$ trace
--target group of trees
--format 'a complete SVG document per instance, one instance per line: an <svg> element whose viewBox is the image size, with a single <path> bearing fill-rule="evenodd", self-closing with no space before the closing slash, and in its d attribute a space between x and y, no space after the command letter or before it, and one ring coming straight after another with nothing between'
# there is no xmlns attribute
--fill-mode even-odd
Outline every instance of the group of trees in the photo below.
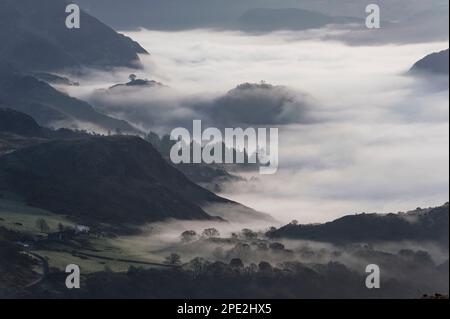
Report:
<svg viewBox="0 0 450 319"><path fill-rule="evenodd" d="M37 218L35 225L38 230L42 233L47 233L51 232L51 228L47 222L44 218L39 218L38 220ZM73 228L66 226L61 223L58 223L57 228L58 232L62 233L63 232L70 230L73 230Z"/></svg>
<svg viewBox="0 0 450 319"><path fill-rule="evenodd" d="M218 238L220 237L220 233L217 229L213 228L207 228L199 235L196 231L192 230L188 230L183 232L180 237L182 242L186 243L195 241L199 239L203 239Z"/></svg>
<svg viewBox="0 0 450 319"><path fill-rule="evenodd" d="M215 228L208 228L204 230L199 234L193 230L187 230L182 233L180 237L182 242L192 242L199 239L220 238L220 232ZM260 234L250 229L245 228L238 232L231 233L231 238L233 239L252 240L256 240Z"/></svg>

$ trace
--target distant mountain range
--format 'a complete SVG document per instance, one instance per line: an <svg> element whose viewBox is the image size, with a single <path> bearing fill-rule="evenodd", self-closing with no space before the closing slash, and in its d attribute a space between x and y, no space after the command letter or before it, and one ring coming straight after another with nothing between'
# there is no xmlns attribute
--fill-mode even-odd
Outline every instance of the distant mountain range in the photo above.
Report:
<svg viewBox="0 0 450 319"><path fill-rule="evenodd" d="M164 220L172 218L188 220L214 220L214 210L206 212L202 206L225 205L231 210L251 217L266 218L268 217L236 203L220 197L191 182L188 178L167 162L151 144L137 137L131 136L117 136L105 137L86 135L75 138L52 138L7 154L0 157L0 194L14 194L25 200L29 205L50 210L56 213L67 215L85 220L115 224L136 224ZM7 114L10 120L6 123L0 122L0 132L10 130L13 126L15 134L20 134L25 123L40 135L37 124L30 125L30 117L4 109L0 115Z"/></svg>
<svg viewBox="0 0 450 319"><path fill-rule="evenodd" d="M326 14L300 8L303 4L293 0L276 1L266 0L155 0L136 0L132 3L124 0L109 1L105 0L92 1L88 0L76 0L81 6L115 27L129 29L143 27L151 29L173 30L203 28L234 29L249 31L272 31L282 29L300 30L319 27L332 23L348 23L362 20L346 18L336 18ZM108 10L104 10L107 6Z"/></svg>
<svg viewBox="0 0 450 319"><path fill-rule="evenodd" d="M127 67L139 67L139 55L148 53L139 44L120 34L85 12L81 12L81 29L68 29L65 25L66 16L65 9L69 1L64 0L36 0L1 0L0 5L0 60L11 64L20 69L41 71L85 67L105 68L122 66Z"/></svg>
<svg viewBox="0 0 450 319"><path fill-rule="evenodd" d="M88 0L76 0L85 10L97 16L104 21L117 28L131 29L141 27L152 29L173 30L214 27L220 28L227 27L233 27L239 17L246 11L255 7L264 7L268 6L285 7L293 4L296 0L287 0L275 2L270 0L160 0L135 0L131 3L126 0L98 0L94 1Z"/></svg>
<svg viewBox="0 0 450 319"><path fill-rule="evenodd" d="M346 216L325 224L305 225L298 225L292 223L270 232L267 234L273 238L279 238L300 239L338 243L353 242L396 241L434 241L446 247L449 245L449 207L448 203L443 206L429 209L420 209L411 212L405 213L381 215L379 214L362 214Z"/></svg>
<svg viewBox="0 0 450 319"><path fill-rule="evenodd" d="M355 45L405 43L418 43L442 41L448 41L449 2L445 0L379 0L375 3L382 9L381 22L383 27L375 33L367 29L364 22L367 16L366 7L371 3L358 0L285 0L281 1L269 0L109 0L74 0L87 11L115 28L122 30L135 30L141 28L164 31L201 29L234 30L260 33L281 30L303 30L313 28L319 28L331 23L336 31L340 30L345 32L320 32L321 38L341 41Z"/></svg>
<svg viewBox="0 0 450 319"><path fill-rule="evenodd" d="M267 32L281 30L303 30L323 27L329 24L337 24L362 22L362 19L329 16L321 13L295 8L279 9L257 8L246 11L238 20L237 24L239 28L246 31Z"/></svg>
<svg viewBox="0 0 450 319"><path fill-rule="evenodd" d="M449 75L449 49L438 52L430 54L414 64L414 65L411 69L411 73L423 73L443 75Z"/></svg>

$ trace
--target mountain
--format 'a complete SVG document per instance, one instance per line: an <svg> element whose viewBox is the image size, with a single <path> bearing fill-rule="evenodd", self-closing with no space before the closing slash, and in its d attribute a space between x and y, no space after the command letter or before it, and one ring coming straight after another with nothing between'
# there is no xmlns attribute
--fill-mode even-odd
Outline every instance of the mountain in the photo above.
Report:
<svg viewBox="0 0 450 319"><path fill-rule="evenodd" d="M327 15L301 9L303 6L315 1L308 1L286 0L280 1L264 0L136 0L131 3L125 0L99 0L95 1L87 0L76 0L85 10L99 17L103 20L117 28L135 29L141 27L160 30L176 30L202 28L235 29L248 30L249 26L255 27L255 21L260 31L272 31L274 26L283 25L282 29L288 26L298 29L323 26L329 23L346 23L346 20L334 19ZM264 21L265 16L273 20ZM325 7L331 6L328 3ZM263 11L266 14L260 15ZM109 10L104 10L105 6Z"/></svg>
<svg viewBox="0 0 450 319"><path fill-rule="evenodd" d="M1 108L0 106L0 132L6 132L24 136L36 137L40 137L43 135L42 128L37 124L33 118L29 116L11 109Z"/></svg>
<svg viewBox="0 0 450 319"><path fill-rule="evenodd" d="M314 225L302 225L290 224L268 233L271 238L281 238L300 239L331 242L335 243L340 242L360 242L383 241L401 241L405 240L416 241L434 241L439 243L446 247L449 245L449 204L443 206L424 210L418 210L404 214L389 214L385 215L373 214L363 214L347 216L338 219L329 223Z"/></svg>
<svg viewBox="0 0 450 319"><path fill-rule="evenodd" d="M414 64L414 65L411 69L411 73L424 73L442 75L449 75L449 49L438 52L430 54Z"/></svg>
<svg viewBox="0 0 450 319"><path fill-rule="evenodd" d="M226 126L239 124L248 126L261 125L273 125L297 123L309 124L315 122L313 111L315 106L314 101L308 94L304 93L300 94L287 87L278 85L274 85L264 82L258 83L244 83L237 86L207 105L202 107L216 125L221 124Z"/></svg>
<svg viewBox="0 0 450 319"><path fill-rule="evenodd" d="M190 195L197 199L215 199L214 195L202 190L166 163L151 145L136 137L115 136L117 137L94 137L72 141L58 140L29 147L4 156L0 158L0 190L7 191L20 195L32 206L49 209L53 212L105 222L138 223L148 221L162 220L168 218L193 219L211 219L201 208L188 199Z"/></svg>
<svg viewBox="0 0 450 319"><path fill-rule="evenodd" d="M64 11L69 1L63 0L1 0L0 5L0 60L9 62L19 69L41 71L83 67L105 68L114 67L139 67L139 55L148 53L141 46L127 37L117 33L109 27L85 12L81 12L81 29L69 29L64 25L67 15Z"/></svg>
<svg viewBox="0 0 450 319"><path fill-rule="evenodd" d="M358 20L351 18L342 18L332 17L321 13L295 8L278 9L260 8L256 8L247 11L239 18L238 23L241 29L248 31L256 31L267 32L281 30L303 30L315 28L320 28L333 23L344 23L357 22Z"/></svg>
<svg viewBox="0 0 450 319"><path fill-rule="evenodd" d="M283 4L283 2L294 2L290 0L281 1L275 4L270 0L241 0L237 1L223 0L135 0L131 3L126 0L98 0L94 1L88 0L76 0L74 1L87 11L97 16L107 23L117 28L124 29L122 28L132 29L143 27L150 29L169 30L175 30L214 27L220 28L225 27L232 27L236 19L247 10L255 6L274 5L278 6Z"/></svg>
<svg viewBox="0 0 450 319"><path fill-rule="evenodd" d="M215 219L214 205L219 210L225 207L234 214L238 213L248 217L264 218L268 217L246 207L215 195L190 181L187 177L167 162L151 144L137 137L120 135L109 137L93 136L85 134L77 138L61 138L61 133L56 132L45 140L0 156L0 195L14 194L25 200L29 205L50 210L54 212L89 221L126 224L136 224L172 218L190 220L208 220ZM20 116L12 110L3 110L1 114L13 114L17 125L14 130L22 123L30 120L26 115ZM0 126L0 132L6 128Z"/></svg>
<svg viewBox="0 0 450 319"><path fill-rule="evenodd" d="M30 117L22 113L10 109L4 108L0 103L0 155L8 153L24 147L39 143L44 135L44 130Z"/></svg>
<svg viewBox="0 0 450 319"><path fill-rule="evenodd" d="M85 102L69 96L57 90L44 81L39 80L33 76L19 72L10 66L4 66L0 65L0 104L27 114L34 118L41 126L70 127L78 129L88 127L95 129L108 130L118 130L125 132L135 133L138 131L125 121L115 119L95 111L92 106Z"/></svg>

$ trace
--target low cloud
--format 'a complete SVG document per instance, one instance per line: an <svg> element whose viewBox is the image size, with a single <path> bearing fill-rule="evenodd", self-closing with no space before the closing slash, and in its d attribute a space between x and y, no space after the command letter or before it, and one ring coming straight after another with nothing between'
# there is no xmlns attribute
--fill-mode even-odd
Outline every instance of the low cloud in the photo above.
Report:
<svg viewBox="0 0 450 319"><path fill-rule="evenodd" d="M234 183L221 194L255 209L269 213L277 219L284 221L295 219L305 223L329 220L346 214L365 211L394 212L415 208L440 205L448 201L449 147L448 78L427 78L408 76L407 72L416 61L433 52L448 48L448 41L417 44L366 46L352 46L339 42L319 40L326 36L327 29L301 32L280 32L264 35L248 35L237 32L220 32L205 30L178 32L143 31L129 34L151 52L153 56L143 58L145 69L137 76L165 83L165 88L128 88L114 93L95 90L127 81L130 70L120 70L101 81L102 75L98 75L98 82L88 82L89 89L78 79L82 86L69 88L72 94L86 98L102 111L124 118L145 129L165 133L179 125L191 129L192 119L201 119L208 125L272 125L280 128L280 156L278 173L272 176L246 175L247 182ZM260 84L235 88L242 83L259 83L263 80L272 85Z"/></svg>

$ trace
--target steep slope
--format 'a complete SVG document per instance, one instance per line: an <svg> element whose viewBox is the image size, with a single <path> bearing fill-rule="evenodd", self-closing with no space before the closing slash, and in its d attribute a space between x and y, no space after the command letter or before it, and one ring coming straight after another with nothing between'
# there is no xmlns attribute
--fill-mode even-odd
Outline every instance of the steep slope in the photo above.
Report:
<svg viewBox="0 0 450 319"><path fill-rule="evenodd" d="M363 214L347 216L328 223L316 225L298 225L290 224L280 228L268 234L270 237L279 238L305 239L310 240L335 242L398 241L404 240L419 241L435 241L447 247L449 243L449 204L432 209L415 211L405 214L390 214L386 215L370 214Z"/></svg>
<svg viewBox="0 0 450 319"><path fill-rule="evenodd" d="M138 54L147 52L135 42L110 28L85 12L81 12L81 28L69 30L65 25L66 16L65 9L68 3L66 0L1 0L0 5L0 60L8 61L20 69L42 71L85 66L89 67L104 68L121 66L130 67L139 67L139 59Z"/></svg>
<svg viewBox="0 0 450 319"><path fill-rule="evenodd" d="M416 73L423 73L443 75L449 75L449 49L438 52L430 54L414 64L415 65L411 68L411 72Z"/></svg>
<svg viewBox="0 0 450 319"><path fill-rule="evenodd" d="M33 118L25 114L3 106L0 103L0 155L12 152L22 148L46 142L51 139L76 139L89 137L91 135L80 131L76 132L68 129L63 129L53 130L39 126Z"/></svg>
<svg viewBox="0 0 450 319"><path fill-rule="evenodd" d="M163 220L168 218L208 220L212 218L200 207L204 205L230 205L230 209L256 213L238 204L219 197L189 181L184 175L166 162L151 144L137 137L116 136L114 137L95 137L73 140L58 140L29 147L0 157L0 193L5 192L17 194L26 200L30 205L50 210L54 212L90 220L112 223L137 223Z"/></svg>
<svg viewBox="0 0 450 319"><path fill-rule="evenodd" d="M13 109L4 108L0 104L0 132L6 132L19 135L33 137L39 137L43 136L43 132L41 127L37 124L33 118L22 113L12 110Z"/></svg>
<svg viewBox="0 0 450 319"><path fill-rule="evenodd" d="M137 132L130 124L125 121L115 119L97 112L87 103L67 95L55 89L45 82L41 81L30 75L20 73L10 66L0 65L0 104L4 105L30 115L42 126L67 127L78 128L89 127L106 130L114 130L119 129L124 132Z"/></svg>

